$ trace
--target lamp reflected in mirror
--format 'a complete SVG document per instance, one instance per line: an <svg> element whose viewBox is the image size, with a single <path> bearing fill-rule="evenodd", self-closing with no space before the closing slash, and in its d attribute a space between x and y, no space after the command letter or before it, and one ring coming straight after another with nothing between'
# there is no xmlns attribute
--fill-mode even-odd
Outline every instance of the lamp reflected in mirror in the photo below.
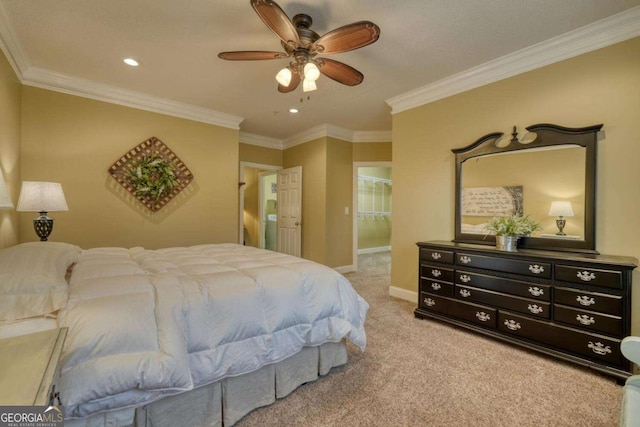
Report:
<svg viewBox="0 0 640 427"><path fill-rule="evenodd" d="M571 203L568 201L552 201L549 211L549 216L557 217L556 222L559 231L555 235L562 236L566 236L566 233L563 231L566 224L564 217L574 217L574 212Z"/></svg>

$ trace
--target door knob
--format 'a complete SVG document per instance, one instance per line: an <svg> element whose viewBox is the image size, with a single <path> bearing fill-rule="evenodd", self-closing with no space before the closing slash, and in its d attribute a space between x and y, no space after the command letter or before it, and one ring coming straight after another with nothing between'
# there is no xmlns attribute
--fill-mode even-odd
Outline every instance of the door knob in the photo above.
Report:
<svg viewBox="0 0 640 427"><path fill-rule="evenodd" d="M295 224L297 226L301 225L300 224L300 222L296 221Z"/></svg>

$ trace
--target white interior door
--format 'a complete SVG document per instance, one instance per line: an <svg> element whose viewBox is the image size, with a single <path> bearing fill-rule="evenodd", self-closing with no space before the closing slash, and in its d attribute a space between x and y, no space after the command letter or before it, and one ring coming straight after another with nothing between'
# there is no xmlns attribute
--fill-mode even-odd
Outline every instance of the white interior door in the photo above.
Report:
<svg viewBox="0 0 640 427"><path fill-rule="evenodd" d="M302 192L302 166L278 170L277 187L278 196L277 213L277 227L278 231L277 238L277 251L283 253L300 257L301 255L301 233L302 221L301 214Z"/></svg>

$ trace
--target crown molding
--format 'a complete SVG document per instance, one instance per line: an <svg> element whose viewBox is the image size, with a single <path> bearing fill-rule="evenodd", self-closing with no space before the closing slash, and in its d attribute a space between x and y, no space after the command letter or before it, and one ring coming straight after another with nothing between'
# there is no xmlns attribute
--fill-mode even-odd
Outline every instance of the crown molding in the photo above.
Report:
<svg viewBox="0 0 640 427"><path fill-rule="evenodd" d="M322 124L293 135L283 141L283 148L285 149L311 141L315 139L326 137L330 137L353 143L382 142L391 142L391 131L354 131L334 125L326 124Z"/></svg>
<svg viewBox="0 0 640 427"><path fill-rule="evenodd" d="M275 149L283 150L284 146L283 140L250 133L246 132L240 131L239 138L239 142L241 143L264 147L268 148Z"/></svg>
<svg viewBox="0 0 640 427"><path fill-rule="evenodd" d="M172 116L238 130L244 118L201 107L196 106L121 88L55 72L35 67L31 67L22 74L23 84L87 98Z"/></svg>
<svg viewBox="0 0 640 427"><path fill-rule="evenodd" d="M630 39L640 35L640 5L625 11L537 44L427 85L417 89L386 100L387 104L392 107L392 115L507 78Z"/></svg>

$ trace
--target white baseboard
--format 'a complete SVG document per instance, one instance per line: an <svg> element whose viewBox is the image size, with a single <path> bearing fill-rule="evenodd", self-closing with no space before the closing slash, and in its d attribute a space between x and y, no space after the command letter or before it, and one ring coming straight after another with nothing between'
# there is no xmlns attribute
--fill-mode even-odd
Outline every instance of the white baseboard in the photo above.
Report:
<svg viewBox="0 0 640 427"><path fill-rule="evenodd" d="M355 266L353 265L350 265L346 266L336 267L333 269L342 274L348 273L356 271Z"/></svg>
<svg viewBox="0 0 640 427"><path fill-rule="evenodd" d="M391 246L381 246L383 247L366 248L362 249L358 249L357 253L360 254L367 254L380 252L384 252L391 251Z"/></svg>
<svg viewBox="0 0 640 427"><path fill-rule="evenodd" d="M416 303L418 302L418 293L414 291L410 291L405 289L392 286L390 286L389 291L389 295L393 297L399 298L405 300Z"/></svg>

